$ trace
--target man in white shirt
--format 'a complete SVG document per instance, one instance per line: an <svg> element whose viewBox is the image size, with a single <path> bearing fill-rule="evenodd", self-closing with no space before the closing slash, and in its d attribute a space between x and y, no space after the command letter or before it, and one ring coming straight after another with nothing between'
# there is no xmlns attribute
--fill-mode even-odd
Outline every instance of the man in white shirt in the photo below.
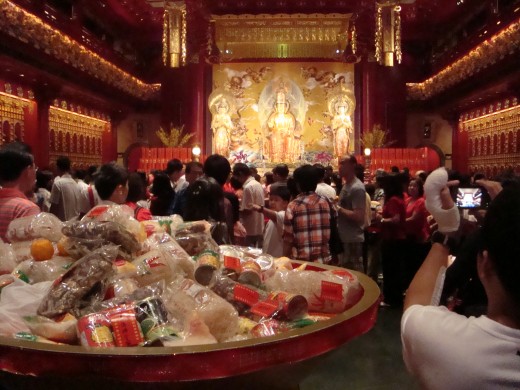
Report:
<svg viewBox="0 0 520 390"><path fill-rule="evenodd" d="M243 163L236 163L233 168L233 175L242 185L243 191L242 200L240 206L240 219L247 232L245 245L260 248L262 247L263 239L264 219L262 214L254 211L253 205L264 206L264 192L262 186L251 174L249 167Z"/></svg>
<svg viewBox="0 0 520 390"><path fill-rule="evenodd" d="M501 186L496 182L481 181L493 200L490 206L480 233L480 246L476 260L478 275L484 287L488 300L487 315L468 318L450 311L446 307L436 306L442 285L442 281L450 250L455 242L454 234L458 229L460 217L449 192L446 171L442 167L429 176L425 184L426 206L438 223L438 231L432 235L433 246L431 250L407 291L401 327L404 360L410 372L416 376L424 389L520 389L520 284L517 279L520 274L519 254L520 250L520 190L511 188L501 191Z"/></svg>
<svg viewBox="0 0 520 390"><path fill-rule="evenodd" d="M179 159L173 159L167 162L166 173L169 177L176 194L183 189L187 188L189 184L186 180L184 174L184 165Z"/></svg>
<svg viewBox="0 0 520 390"><path fill-rule="evenodd" d="M322 164L313 164L316 169L319 177L319 182L317 186L315 191L317 194L327 198L331 202L335 202L337 196L336 191L333 187L328 184L324 182L326 171Z"/></svg>
<svg viewBox="0 0 520 390"><path fill-rule="evenodd" d="M51 202L50 212L57 216L60 220L65 221L69 220L80 215L80 213L84 205L83 197L80 188L76 182L72 177L70 173L71 169L71 162L69 158L65 156L59 156L56 163L58 175L61 176L54 181L51 191L50 203Z"/></svg>

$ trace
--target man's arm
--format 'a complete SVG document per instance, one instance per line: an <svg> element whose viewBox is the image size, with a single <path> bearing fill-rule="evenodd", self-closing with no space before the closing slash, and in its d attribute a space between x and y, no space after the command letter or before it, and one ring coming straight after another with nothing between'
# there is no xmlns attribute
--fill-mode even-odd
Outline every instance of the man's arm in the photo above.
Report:
<svg viewBox="0 0 520 390"><path fill-rule="evenodd" d="M345 216L346 218L358 223L364 223L365 218L365 214L366 200L365 191L361 190L354 190L356 191L352 194L353 198L353 210L349 210L342 207L338 207L338 212Z"/></svg>
<svg viewBox="0 0 520 390"><path fill-rule="evenodd" d="M277 221L277 212L273 210L260 205L254 204L253 206L252 204L252 209L257 212L263 213L264 216L268 218L272 221L276 223Z"/></svg>

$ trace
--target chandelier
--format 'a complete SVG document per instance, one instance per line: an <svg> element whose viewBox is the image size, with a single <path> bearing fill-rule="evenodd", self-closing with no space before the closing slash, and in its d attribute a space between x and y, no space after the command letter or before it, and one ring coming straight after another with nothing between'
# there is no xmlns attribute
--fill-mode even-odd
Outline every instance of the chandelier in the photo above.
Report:
<svg viewBox="0 0 520 390"><path fill-rule="evenodd" d="M390 66L394 66L394 56L399 64L402 58L401 45L401 5L395 0L393 1L376 2L376 16L375 39L375 56L380 65Z"/></svg>

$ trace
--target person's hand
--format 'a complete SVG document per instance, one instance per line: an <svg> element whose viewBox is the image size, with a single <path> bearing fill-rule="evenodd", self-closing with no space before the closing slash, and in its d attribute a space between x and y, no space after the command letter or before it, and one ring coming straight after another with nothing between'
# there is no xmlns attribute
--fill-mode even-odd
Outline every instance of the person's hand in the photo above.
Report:
<svg viewBox="0 0 520 390"><path fill-rule="evenodd" d="M487 191L489 195L491 200L492 200L501 192L503 188L501 184L499 182L483 179L479 180L475 180L477 181L475 183L485 188Z"/></svg>
<svg viewBox="0 0 520 390"><path fill-rule="evenodd" d="M447 233L454 232L458 230L460 222L460 214L451 197L449 189L450 186L458 185L458 181L448 181L448 175L445 168L439 168L429 175L424 186L424 191L426 199L425 206L437 223L437 228L440 232Z"/></svg>
<svg viewBox="0 0 520 390"><path fill-rule="evenodd" d="M254 204L251 205L252 210L259 212L262 212L263 210L263 206L258 205Z"/></svg>

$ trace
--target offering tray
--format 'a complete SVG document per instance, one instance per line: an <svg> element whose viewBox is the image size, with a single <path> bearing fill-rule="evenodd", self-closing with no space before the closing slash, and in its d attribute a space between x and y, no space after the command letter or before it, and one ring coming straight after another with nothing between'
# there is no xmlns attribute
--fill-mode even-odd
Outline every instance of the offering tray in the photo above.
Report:
<svg viewBox="0 0 520 390"><path fill-rule="evenodd" d="M81 346L55 345L0 337L0 384L8 384L8 388L65 388L79 390L83 386L114 389L119 388L130 389L187 388L200 386L213 388L267 388L294 388L316 362L316 358L339 347L356 337L368 332L375 324L379 303L380 291L376 283L364 274L351 271L358 277L363 290L362 297L354 306L330 319L299 329L295 329L278 335L226 343L181 347L86 348ZM314 263L308 264L306 269L318 272L337 269L336 267ZM293 261L293 266L300 266L303 262Z"/></svg>

